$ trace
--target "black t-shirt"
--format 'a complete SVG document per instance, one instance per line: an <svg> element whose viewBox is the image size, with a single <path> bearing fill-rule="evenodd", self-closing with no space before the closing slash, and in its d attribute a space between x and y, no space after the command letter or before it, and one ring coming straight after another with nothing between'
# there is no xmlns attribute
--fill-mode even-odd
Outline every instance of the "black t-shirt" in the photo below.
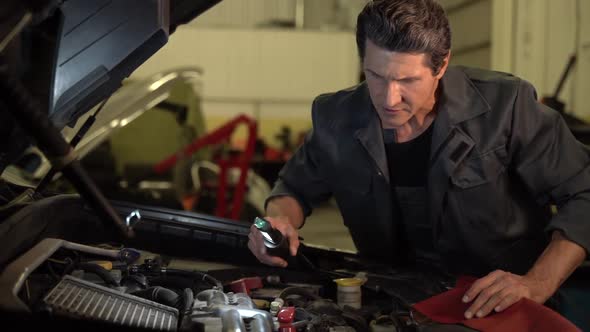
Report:
<svg viewBox="0 0 590 332"><path fill-rule="evenodd" d="M432 134L434 122L428 129L419 136L408 142L398 143L395 142L395 133L393 129L384 129L384 135L391 185L393 186L416 187L426 187L428 170L428 163L430 152Z"/></svg>
<svg viewBox="0 0 590 332"><path fill-rule="evenodd" d="M408 255L407 259L415 265L433 267L440 267L440 257L434 248L432 228L428 218L427 189L427 180L432 133L435 124L431 124L425 132L411 141L400 143L395 143L395 131L384 129L384 136L390 177L390 181L393 202L400 214L397 218L401 221L399 225L402 230L403 240L408 248Z"/></svg>

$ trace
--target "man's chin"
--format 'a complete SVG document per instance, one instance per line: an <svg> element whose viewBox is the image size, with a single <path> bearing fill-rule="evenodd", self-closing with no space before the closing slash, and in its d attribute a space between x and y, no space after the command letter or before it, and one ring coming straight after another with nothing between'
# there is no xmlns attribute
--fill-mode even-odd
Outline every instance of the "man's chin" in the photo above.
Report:
<svg viewBox="0 0 590 332"><path fill-rule="evenodd" d="M383 128L388 129L393 129L398 128L408 122L409 119L405 118L407 117L400 116L387 116L385 117L381 117L382 123Z"/></svg>

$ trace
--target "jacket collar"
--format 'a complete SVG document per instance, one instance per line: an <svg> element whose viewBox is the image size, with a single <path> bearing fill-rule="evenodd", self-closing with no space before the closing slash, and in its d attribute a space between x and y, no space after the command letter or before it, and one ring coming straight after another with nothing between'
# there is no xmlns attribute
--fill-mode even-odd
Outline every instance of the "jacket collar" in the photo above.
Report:
<svg viewBox="0 0 590 332"><path fill-rule="evenodd" d="M452 124L456 124L476 117L491 110L491 107L485 98L475 86L463 69L463 67L458 67L450 66L440 82L442 89L441 100L441 112L448 113L450 119Z"/></svg>
<svg viewBox="0 0 590 332"><path fill-rule="evenodd" d="M460 67L450 66L440 82L441 91L434 128L431 150L431 160L435 160L442 145L448 141L449 136L457 124L479 116L491 110L489 104ZM372 158L379 169L389 182L389 174L380 119L372 104L366 83L359 85L359 105L353 105L354 120L358 129L355 132L355 136Z"/></svg>
<svg viewBox="0 0 590 332"><path fill-rule="evenodd" d="M371 157L379 170L385 177L388 183L390 178L383 137L383 133L380 119L372 103L367 85L364 81L359 87L361 90L359 107L355 107L357 116L353 116L354 121L359 128L356 130L354 135Z"/></svg>
<svg viewBox="0 0 590 332"><path fill-rule="evenodd" d="M434 159L442 145L447 139L455 126L460 123L474 118L486 113L491 109L490 105L460 67L449 67L447 71L440 82L441 94L439 98L437 113L431 149L431 159Z"/></svg>

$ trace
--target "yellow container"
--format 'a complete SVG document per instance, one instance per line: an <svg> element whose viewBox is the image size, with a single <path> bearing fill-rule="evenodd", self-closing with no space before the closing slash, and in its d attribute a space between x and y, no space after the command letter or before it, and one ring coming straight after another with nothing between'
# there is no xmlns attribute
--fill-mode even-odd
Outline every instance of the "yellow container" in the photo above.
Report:
<svg viewBox="0 0 590 332"><path fill-rule="evenodd" d="M362 305L362 297L361 286L365 283L366 279L356 278L341 278L333 280L337 285L337 302L342 308L346 305L358 309L360 309Z"/></svg>

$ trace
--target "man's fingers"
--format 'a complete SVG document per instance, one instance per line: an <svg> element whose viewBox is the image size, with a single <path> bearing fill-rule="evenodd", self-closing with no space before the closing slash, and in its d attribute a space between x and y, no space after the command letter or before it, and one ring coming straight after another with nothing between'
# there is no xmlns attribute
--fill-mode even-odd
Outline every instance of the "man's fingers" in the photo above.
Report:
<svg viewBox="0 0 590 332"><path fill-rule="evenodd" d="M267 254L263 254L265 255L256 256L261 263L272 266L286 267L288 265L286 261L283 259L277 256L271 256Z"/></svg>
<svg viewBox="0 0 590 332"><path fill-rule="evenodd" d="M290 252L291 256L296 256L300 243L299 239L298 234L296 231L292 232L290 231L288 235L289 247Z"/></svg>
<svg viewBox="0 0 590 332"><path fill-rule="evenodd" d="M484 317L491 313L503 299L507 297L511 292L511 290L508 286L500 291L496 292L483 306L475 315L479 318Z"/></svg>
<svg viewBox="0 0 590 332"><path fill-rule="evenodd" d="M275 228L280 231L283 235L288 240L289 246L289 251L292 256L296 256L298 248L300 243L297 230L287 221L278 221L273 218L267 218Z"/></svg>
<svg viewBox="0 0 590 332"><path fill-rule="evenodd" d="M261 262L268 265L287 267L287 262L282 258L269 255L267 249L264 244L264 240L259 230L253 225L252 225L250 229L248 246L251 251L257 258ZM289 251L292 256L296 255L300 243L297 231L287 219L279 217L266 217L265 219L270 223L272 227L279 231L289 243Z"/></svg>
<svg viewBox="0 0 590 332"><path fill-rule="evenodd" d="M465 317L469 319L473 317L484 317L493 311L500 312L517 302L524 297L529 299L531 291L525 282L525 277L498 270L491 273L487 276L475 282L470 289L465 295L464 302L473 301L473 303L465 313ZM493 283L490 284L490 280L494 280Z"/></svg>
<svg viewBox="0 0 590 332"><path fill-rule="evenodd" d="M472 301L476 298L481 291L487 288L493 284L499 276L503 274L503 271L497 270L474 282L470 288L465 294L462 300L466 303Z"/></svg>
<svg viewBox="0 0 590 332"><path fill-rule="evenodd" d="M257 256L260 254L265 254L266 252L265 248L264 248L262 236L260 232L253 226L252 226L248 235L249 240L248 242L248 246L251 251Z"/></svg>
<svg viewBox="0 0 590 332"><path fill-rule="evenodd" d="M268 265L275 266L279 266L283 267L287 266L287 261L277 256L273 256L269 255L266 251L266 246L262 246L258 249L260 250L258 255L255 255L261 263Z"/></svg>
<svg viewBox="0 0 590 332"><path fill-rule="evenodd" d="M285 260L277 256L272 256L266 255L267 259L265 257L265 261L263 263L274 266L286 267L288 264Z"/></svg>
<svg viewBox="0 0 590 332"><path fill-rule="evenodd" d="M258 258L261 256L266 254L266 249L262 246L258 245L256 241L254 241L249 235L250 240L249 240L247 245L251 252Z"/></svg>
<svg viewBox="0 0 590 332"><path fill-rule="evenodd" d="M252 239L256 236L249 234L249 240L247 245L250 250L258 260L262 263L267 265L285 267L288 265L286 261L279 257L268 255L266 247L259 242Z"/></svg>
<svg viewBox="0 0 590 332"><path fill-rule="evenodd" d="M251 229L249 235L248 234L249 240L249 246L250 250L259 258L260 261L260 256L271 256L267 254L267 250L268 250L264 244L264 239L261 232L254 226L251 226Z"/></svg>
<svg viewBox="0 0 590 332"><path fill-rule="evenodd" d="M521 297L515 294L509 294L500 301L500 303L496 305L497 306L493 309L497 312L501 312L511 306L517 302L521 299Z"/></svg>
<svg viewBox="0 0 590 332"><path fill-rule="evenodd" d="M262 235L258 229L253 225L250 228L249 236L248 234L250 240L255 240L259 239L262 240Z"/></svg>
<svg viewBox="0 0 590 332"><path fill-rule="evenodd" d="M264 264L275 266L286 266L287 262L280 258L268 255L267 250L263 243L262 235L256 227L252 225L248 236L249 240L247 245L250 250L259 261Z"/></svg>
<svg viewBox="0 0 590 332"><path fill-rule="evenodd" d="M469 307L465 313L465 318L469 319L475 316L480 317L484 317L484 312L483 308L485 304L489 301L498 293L504 289L507 285L504 277L500 277L495 279L493 283L488 285L485 289L480 290L473 304ZM486 285L488 282L486 279Z"/></svg>

